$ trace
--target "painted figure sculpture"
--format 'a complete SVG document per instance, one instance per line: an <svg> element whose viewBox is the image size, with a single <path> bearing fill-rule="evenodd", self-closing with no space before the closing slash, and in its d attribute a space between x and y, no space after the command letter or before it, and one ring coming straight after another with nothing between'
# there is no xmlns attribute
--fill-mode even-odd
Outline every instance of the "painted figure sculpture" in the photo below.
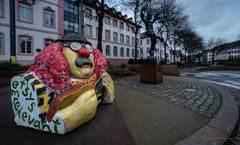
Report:
<svg viewBox="0 0 240 145"><path fill-rule="evenodd" d="M13 77L11 81L11 96L13 109L15 117L15 121L17 125L33 128L43 131L59 134L64 134L91 120L95 115L98 105L112 103L114 100L114 85L112 80L106 71L107 67L106 59L100 51L91 47L91 43L87 41L85 37L74 33L68 34L57 40L52 44L45 48L38 54L27 72Z"/></svg>

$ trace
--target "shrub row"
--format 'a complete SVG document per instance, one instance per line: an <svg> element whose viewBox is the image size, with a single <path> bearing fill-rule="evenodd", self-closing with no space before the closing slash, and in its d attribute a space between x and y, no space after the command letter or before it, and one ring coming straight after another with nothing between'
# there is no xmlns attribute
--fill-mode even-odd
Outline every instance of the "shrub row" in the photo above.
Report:
<svg viewBox="0 0 240 145"><path fill-rule="evenodd" d="M15 64L8 62L1 62L0 65L0 71L27 71L29 67L30 66L22 66L19 64Z"/></svg>
<svg viewBox="0 0 240 145"><path fill-rule="evenodd" d="M148 63L152 63L156 64L157 62L157 60L155 59L139 59L135 60L133 59L129 59L128 62L128 64L141 64Z"/></svg>

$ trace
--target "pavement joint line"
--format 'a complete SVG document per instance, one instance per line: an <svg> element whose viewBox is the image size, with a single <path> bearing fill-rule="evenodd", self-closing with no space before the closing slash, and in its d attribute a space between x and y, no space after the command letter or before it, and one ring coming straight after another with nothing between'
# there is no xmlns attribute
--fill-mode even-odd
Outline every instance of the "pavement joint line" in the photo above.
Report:
<svg viewBox="0 0 240 145"><path fill-rule="evenodd" d="M218 82L207 80L202 80L200 81L208 82L220 85L233 88L236 89L240 89L240 87L233 85L220 82Z"/></svg>

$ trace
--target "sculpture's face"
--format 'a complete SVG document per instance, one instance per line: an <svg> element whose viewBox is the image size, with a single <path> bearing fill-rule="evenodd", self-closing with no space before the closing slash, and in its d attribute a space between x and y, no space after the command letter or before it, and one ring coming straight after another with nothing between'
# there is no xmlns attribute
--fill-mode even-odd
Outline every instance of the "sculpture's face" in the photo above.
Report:
<svg viewBox="0 0 240 145"><path fill-rule="evenodd" d="M94 68L94 61L93 48L88 44L81 43L77 42L71 42L69 43L63 43L63 54L69 66L70 72L71 77L82 79L88 78L93 74Z"/></svg>

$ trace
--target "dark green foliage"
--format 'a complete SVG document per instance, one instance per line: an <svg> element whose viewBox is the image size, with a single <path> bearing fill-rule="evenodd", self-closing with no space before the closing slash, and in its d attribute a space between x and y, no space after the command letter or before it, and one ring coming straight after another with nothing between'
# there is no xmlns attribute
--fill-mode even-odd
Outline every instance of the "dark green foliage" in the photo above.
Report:
<svg viewBox="0 0 240 145"><path fill-rule="evenodd" d="M108 73L112 76L131 76L135 74L134 72L128 70L117 66L112 66L114 65L110 64L108 66Z"/></svg>
<svg viewBox="0 0 240 145"><path fill-rule="evenodd" d="M127 67L128 66L124 63L123 63L119 66L123 69Z"/></svg>
<svg viewBox="0 0 240 145"><path fill-rule="evenodd" d="M139 59L135 61L134 59L129 59L128 62L128 64L144 64L148 63L155 64L157 63L157 60L155 59Z"/></svg>
<svg viewBox="0 0 240 145"><path fill-rule="evenodd" d="M1 62L0 65L0 71L27 71L29 67L30 66L22 66L19 64L15 64L8 62Z"/></svg>
<svg viewBox="0 0 240 145"><path fill-rule="evenodd" d="M224 65L229 66L240 66L240 61L228 61L224 63L226 64Z"/></svg>

